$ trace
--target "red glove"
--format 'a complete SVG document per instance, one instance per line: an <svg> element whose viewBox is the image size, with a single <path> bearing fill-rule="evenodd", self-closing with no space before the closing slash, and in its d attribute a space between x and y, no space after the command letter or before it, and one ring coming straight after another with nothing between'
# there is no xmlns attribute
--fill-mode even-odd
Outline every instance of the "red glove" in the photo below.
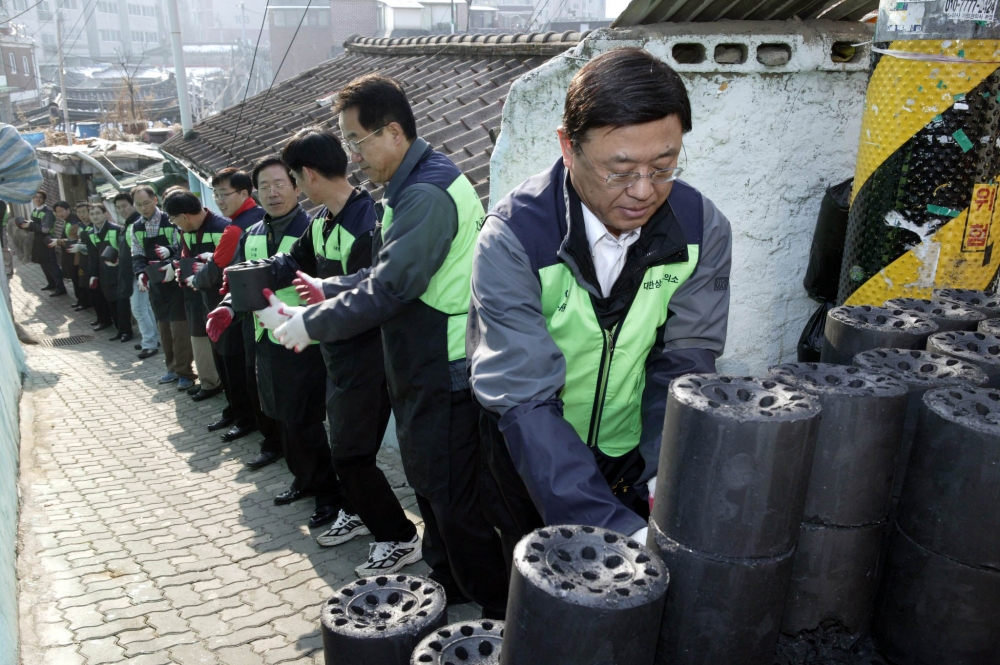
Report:
<svg viewBox="0 0 1000 665"><path fill-rule="evenodd" d="M229 287L227 274L223 270L222 285L219 292L223 297L229 293Z"/></svg>
<svg viewBox="0 0 1000 665"><path fill-rule="evenodd" d="M220 306L207 315L206 333L212 342L217 342L221 336L231 324L233 320L234 314L232 309L226 306Z"/></svg>
<svg viewBox="0 0 1000 665"><path fill-rule="evenodd" d="M297 271L298 277L291 282L296 288L296 292L303 301L310 305L319 303L324 301L325 297L321 285L321 281L306 274L301 271Z"/></svg>
<svg viewBox="0 0 1000 665"><path fill-rule="evenodd" d="M99 286L99 279L96 277L91 277L89 283L89 288L92 290L96 290Z"/></svg>
<svg viewBox="0 0 1000 665"><path fill-rule="evenodd" d="M230 265L238 248L242 231L238 226L230 225L224 231L214 251L213 260L219 268L224 268Z"/></svg>

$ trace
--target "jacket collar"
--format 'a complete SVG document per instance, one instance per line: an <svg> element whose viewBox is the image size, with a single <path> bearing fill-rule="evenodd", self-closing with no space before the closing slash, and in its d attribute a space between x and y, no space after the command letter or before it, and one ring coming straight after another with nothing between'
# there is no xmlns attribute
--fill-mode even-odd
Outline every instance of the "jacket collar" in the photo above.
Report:
<svg viewBox="0 0 1000 665"><path fill-rule="evenodd" d="M566 233L556 254L570 269L578 283L594 297L600 299L604 297L597 278L583 217L581 200L572 185L568 170L560 163L561 173L557 174L556 183L561 188L564 205ZM665 260L687 260L687 245L685 237L675 216L668 198L643 227L639 239L629 248L623 277L627 271L642 270ZM614 296L614 289L609 297Z"/></svg>
<svg viewBox="0 0 1000 665"><path fill-rule="evenodd" d="M427 152L431 151L431 147L424 139L417 137L407 151L401 163L390 180L385 192L384 198L389 201L393 201L400 192L404 183L410 175L414 169L424 157Z"/></svg>

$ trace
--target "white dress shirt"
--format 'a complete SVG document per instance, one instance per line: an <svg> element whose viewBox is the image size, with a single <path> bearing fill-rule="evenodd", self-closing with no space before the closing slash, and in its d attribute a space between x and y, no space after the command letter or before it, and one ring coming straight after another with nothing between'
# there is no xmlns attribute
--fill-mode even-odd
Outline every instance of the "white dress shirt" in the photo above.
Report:
<svg viewBox="0 0 1000 665"><path fill-rule="evenodd" d="M609 232L602 222L588 209L586 205L581 204L585 223L586 233L596 272L603 296L607 297L620 274L623 269L629 247L637 241L640 235L641 227L622 234L617 238Z"/></svg>

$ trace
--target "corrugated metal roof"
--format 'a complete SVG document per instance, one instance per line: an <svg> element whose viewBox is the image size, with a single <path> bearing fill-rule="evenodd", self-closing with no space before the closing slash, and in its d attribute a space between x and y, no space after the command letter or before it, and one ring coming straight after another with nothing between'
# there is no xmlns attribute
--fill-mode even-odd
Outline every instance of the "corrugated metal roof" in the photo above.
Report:
<svg viewBox="0 0 1000 665"><path fill-rule="evenodd" d="M820 18L832 20L858 21L868 13L878 10L879 0L633 0L613 23L611 27L624 27L665 22L708 22L724 20L788 20L796 17L803 20Z"/></svg>

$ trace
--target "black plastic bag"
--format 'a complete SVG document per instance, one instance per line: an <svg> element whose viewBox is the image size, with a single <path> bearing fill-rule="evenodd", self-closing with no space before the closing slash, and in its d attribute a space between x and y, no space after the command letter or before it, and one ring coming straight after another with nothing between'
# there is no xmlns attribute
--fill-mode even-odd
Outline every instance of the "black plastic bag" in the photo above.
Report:
<svg viewBox="0 0 1000 665"><path fill-rule="evenodd" d="M805 289L811 298L818 301L833 301L837 299L847 228L850 196L853 184L853 178L827 189L822 201L811 246L809 261L803 283Z"/></svg>
<svg viewBox="0 0 1000 665"><path fill-rule="evenodd" d="M822 303L808 320L799 339L797 347L797 354L798 362L819 362L821 350L824 342L824 332L827 314L835 305L834 301Z"/></svg>

